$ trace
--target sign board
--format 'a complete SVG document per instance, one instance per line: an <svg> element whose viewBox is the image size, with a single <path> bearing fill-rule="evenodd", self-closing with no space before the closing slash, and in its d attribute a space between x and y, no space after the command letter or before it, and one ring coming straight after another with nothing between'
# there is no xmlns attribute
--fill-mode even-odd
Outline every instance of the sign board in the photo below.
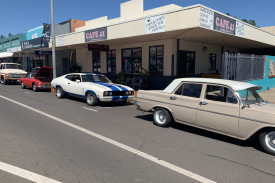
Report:
<svg viewBox="0 0 275 183"><path fill-rule="evenodd" d="M200 8L199 21L199 25L200 27L212 30L214 30L228 34L233 35L240 37L244 37L244 24L241 22L231 18L215 12L206 8L202 7Z"/></svg>
<svg viewBox="0 0 275 183"><path fill-rule="evenodd" d="M146 18L145 23L145 33L148 34L156 33L161 32L165 32L166 30L166 19L165 15L159 15L157 16Z"/></svg>
<svg viewBox="0 0 275 183"><path fill-rule="evenodd" d="M35 50L35 55L52 55L52 51L45 51Z"/></svg>
<svg viewBox="0 0 275 183"><path fill-rule="evenodd" d="M109 46L107 45L102 45L92 44L88 44L88 51L109 51Z"/></svg>
<svg viewBox="0 0 275 183"><path fill-rule="evenodd" d="M213 30L214 23L213 25L214 17L214 12L208 9L201 7L200 10L199 21L200 27L203 27L204 28Z"/></svg>
<svg viewBox="0 0 275 183"><path fill-rule="evenodd" d="M11 53L16 52L18 52L22 51L21 48L21 46L17 47L9 48L8 47L7 52Z"/></svg>
<svg viewBox="0 0 275 183"><path fill-rule="evenodd" d="M93 42L105 40L107 39L107 27L101 27L103 28L94 29L86 31L85 32L85 42Z"/></svg>
<svg viewBox="0 0 275 183"><path fill-rule="evenodd" d="M65 46L65 37L64 36L60 36L59 38L58 36L58 46Z"/></svg>
<svg viewBox="0 0 275 183"><path fill-rule="evenodd" d="M42 37L41 37L39 38L38 38L22 42L21 43L21 49L24 50L35 49L37 48L48 47L48 46L47 42L44 42Z"/></svg>
<svg viewBox="0 0 275 183"><path fill-rule="evenodd" d="M235 35L239 37L244 37L244 24L242 22L238 21L236 21L236 31Z"/></svg>

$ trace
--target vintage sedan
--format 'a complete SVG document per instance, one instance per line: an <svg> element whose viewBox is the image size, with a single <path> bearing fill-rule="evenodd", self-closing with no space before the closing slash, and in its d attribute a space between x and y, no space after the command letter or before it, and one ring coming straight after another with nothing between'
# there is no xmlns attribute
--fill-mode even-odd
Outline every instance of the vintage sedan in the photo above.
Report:
<svg viewBox="0 0 275 183"><path fill-rule="evenodd" d="M19 81L21 84L21 88L23 89L28 88L32 88L35 92L39 90L49 90L51 87L52 74L53 68L51 67L42 67L35 73L28 73L25 77L21 77Z"/></svg>
<svg viewBox="0 0 275 183"><path fill-rule="evenodd" d="M275 155L275 105L263 100L257 92L256 90L261 89L261 87L248 83L218 79L193 78L183 78L179 79L176 79L162 91L153 90L149 91L138 90L138 91L136 104L140 110L153 112L153 119L155 124L163 127L168 126L174 121L233 137L244 140L246 140L252 137L257 137L263 149L269 153Z"/></svg>
<svg viewBox="0 0 275 183"><path fill-rule="evenodd" d="M112 83L107 77L101 74L85 73L70 73L72 74L67 74L59 77L52 80L51 85L56 90L56 94L58 98L62 98L66 95L72 96L80 98L86 99L87 104L92 106L97 104L99 102L117 102L126 103L128 100L133 99L134 94L134 90L127 86Z"/></svg>

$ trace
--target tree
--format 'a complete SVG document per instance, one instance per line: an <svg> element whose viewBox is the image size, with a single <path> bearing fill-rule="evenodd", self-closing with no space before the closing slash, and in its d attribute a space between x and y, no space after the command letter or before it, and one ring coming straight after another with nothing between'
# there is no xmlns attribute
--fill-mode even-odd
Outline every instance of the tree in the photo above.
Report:
<svg viewBox="0 0 275 183"><path fill-rule="evenodd" d="M250 19L250 20L238 18L240 19L244 22L245 22L254 26L258 27L260 26L257 26L256 22L255 21L255 20ZM230 13L226 13L226 15L233 17ZM235 15L234 18L237 18Z"/></svg>
<svg viewBox="0 0 275 183"><path fill-rule="evenodd" d="M10 37L14 35L11 33L8 34L9 38Z"/></svg>
<svg viewBox="0 0 275 183"><path fill-rule="evenodd" d="M3 35L1 35L0 38L3 39L6 37Z"/></svg>

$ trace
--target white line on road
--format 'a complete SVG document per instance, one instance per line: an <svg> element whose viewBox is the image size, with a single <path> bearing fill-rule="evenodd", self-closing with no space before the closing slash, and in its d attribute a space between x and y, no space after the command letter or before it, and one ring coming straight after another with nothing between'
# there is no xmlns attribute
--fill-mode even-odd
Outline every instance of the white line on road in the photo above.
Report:
<svg viewBox="0 0 275 183"><path fill-rule="evenodd" d="M57 121L68 126L69 126L82 132L97 138L101 140L109 143L120 148L151 161L156 163L157 164L184 175L190 178L198 181L204 183L215 183L215 182L211 180L206 178L187 170L170 163L163 160L161 160L153 156L136 149L106 137L91 131L76 125L61 119L49 114L34 108L6 97L0 95L0 97L4 99L9 101L26 108L40 114Z"/></svg>
<svg viewBox="0 0 275 183"><path fill-rule="evenodd" d="M29 94L30 94L32 93L26 92L24 93Z"/></svg>
<svg viewBox="0 0 275 183"><path fill-rule="evenodd" d="M98 110L95 110L90 108L82 107L84 109L89 110L94 112L98 112Z"/></svg>
<svg viewBox="0 0 275 183"><path fill-rule="evenodd" d="M19 168L12 165L7 164L2 162L0 162L0 170L4 171L9 173L23 178L37 183L61 183L61 182L51 179L35 173Z"/></svg>

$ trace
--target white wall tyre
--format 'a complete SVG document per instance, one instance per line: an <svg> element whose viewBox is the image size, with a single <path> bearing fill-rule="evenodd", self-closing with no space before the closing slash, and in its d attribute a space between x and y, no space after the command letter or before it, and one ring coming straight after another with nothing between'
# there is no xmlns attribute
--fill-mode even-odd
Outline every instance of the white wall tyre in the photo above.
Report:
<svg viewBox="0 0 275 183"><path fill-rule="evenodd" d="M23 89L27 88L26 87L22 81L21 83L21 88Z"/></svg>
<svg viewBox="0 0 275 183"><path fill-rule="evenodd" d="M95 96L92 92L88 92L86 96L86 101L87 105L92 106L98 105L97 104L98 102L96 97Z"/></svg>
<svg viewBox="0 0 275 183"><path fill-rule="evenodd" d="M62 98L65 96L63 89L61 87L57 87L56 90L56 94L57 98L61 99Z"/></svg>
<svg viewBox="0 0 275 183"><path fill-rule="evenodd" d="M259 137L260 143L264 151L270 154L275 155L275 129L271 129L264 131L261 133L260 133Z"/></svg>
<svg viewBox="0 0 275 183"><path fill-rule="evenodd" d="M172 119L170 114L167 109L161 108L156 108L153 115L154 123L155 124L158 126L165 127L167 127L171 125Z"/></svg>

